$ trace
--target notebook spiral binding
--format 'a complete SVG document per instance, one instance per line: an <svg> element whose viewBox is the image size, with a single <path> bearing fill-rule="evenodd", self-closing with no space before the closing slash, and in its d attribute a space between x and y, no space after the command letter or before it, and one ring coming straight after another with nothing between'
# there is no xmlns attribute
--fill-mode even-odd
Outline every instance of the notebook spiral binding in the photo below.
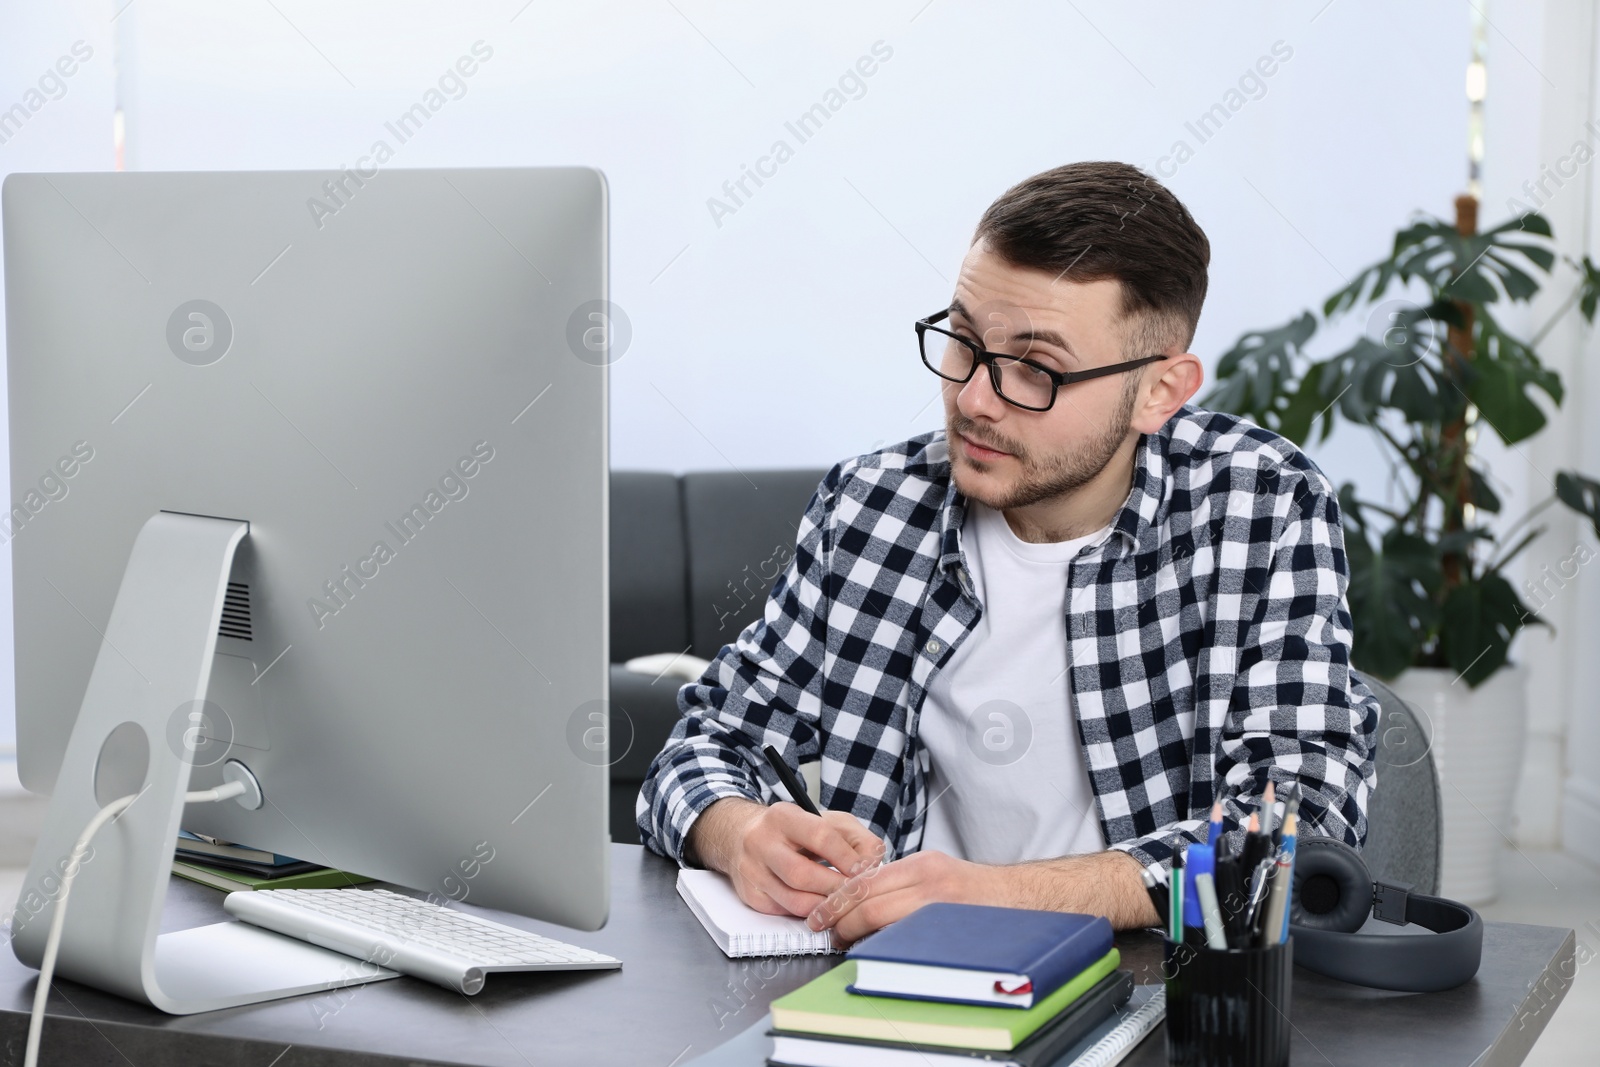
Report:
<svg viewBox="0 0 1600 1067"><path fill-rule="evenodd" d="M833 952L829 931L824 930L803 935L783 934L737 935L731 941L730 946L737 955L770 956L784 956L826 954Z"/></svg>
<svg viewBox="0 0 1600 1067"><path fill-rule="evenodd" d="M1139 1008L1123 1018L1122 1022L1074 1061L1071 1067L1109 1067L1118 1063L1162 1021L1165 1015L1165 988L1158 990Z"/></svg>

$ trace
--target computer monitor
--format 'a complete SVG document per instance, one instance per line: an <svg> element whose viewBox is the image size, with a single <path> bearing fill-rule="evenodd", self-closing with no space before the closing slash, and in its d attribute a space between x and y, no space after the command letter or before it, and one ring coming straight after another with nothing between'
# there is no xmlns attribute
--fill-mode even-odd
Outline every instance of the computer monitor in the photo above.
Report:
<svg viewBox="0 0 1600 1067"><path fill-rule="evenodd" d="M218 785L230 763L259 785L261 804L215 803L180 810L183 828L426 891L584 929L599 928L608 912L607 344L607 189L598 170L571 168L11 175L2 188L13 504L0 529L13 557L18 771L25 787L52 796L51 821L16 911L18 955L35 954L61 863L87 813L126 789L197 790ZM172 858L165 816L138 830L137 805L102 833L72 892L60 973L83 980L95 944L149 919L150 904L126 890L161 836L163 882ZM215 633L194 637L184 603L217 609ZM195 656L209 657L209 681L194 690ZM101 725L73 731L97 700Z"/></svg>

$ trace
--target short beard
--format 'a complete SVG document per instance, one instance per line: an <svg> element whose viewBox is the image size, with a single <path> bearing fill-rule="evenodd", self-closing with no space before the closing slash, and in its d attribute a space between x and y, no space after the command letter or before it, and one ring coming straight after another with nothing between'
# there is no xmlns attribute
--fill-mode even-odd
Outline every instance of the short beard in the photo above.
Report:
<svg viewBox="0 0 1600 1067"><path fill-rule="evenodd" d="M1016 459L1022 470L1021 479L1006 496L995 499L985 499L975 495L971 497L993 510L1000 511L1026 507L1073 492L1092 480L1106 468L1128 437L1133 411L1139 393L1134 381L1122 393L1119 409L1106 429L1077 453L1056 456L1043 461L1035 461L1030 454L1003 441L994 442ZM975 427L975 422L954 411L950 417L946 437ZM977 433L976 437L980 444L987 435Z"/></svg>

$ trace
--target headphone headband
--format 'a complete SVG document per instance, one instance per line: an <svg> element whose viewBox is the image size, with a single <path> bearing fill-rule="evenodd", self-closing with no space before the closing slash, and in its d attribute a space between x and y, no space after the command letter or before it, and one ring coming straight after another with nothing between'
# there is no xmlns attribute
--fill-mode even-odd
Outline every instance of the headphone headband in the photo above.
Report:
<svg viewBox="0 0 1600 1067"><path fill-rule="evenodd" d="M1316 973L1360 985L1409 992L1437 991L1457 987L1475 976L1482 956L1482 920L1472 908L1449 899L1411 893L1408 886L1372 881L1358 852L1340 840L1309 836L1300 842L1294 871L1295 905L1290 930L1295 940L1295 963ZM1397 925L1415 924L1433 932L1432 936L1356 933L1368 916ZM1324 879L1319 891L1334 898L1317 914L1307 913L1301 905L1303 880Z"/></svg>
<svg viewBox="0 0 1600 1067"><path fill-rule="evenodd" d="M1433 935L1350 933L1291 924L1290 931L1296 943L1295 963L1319 974L1360 985L1409 992L1428 992L1454 988L1473 978L1480 964L1483 932L1481 917L1470 907L1448 899L1407 893L1404 888L1378 883L1376 896L1401 894L1405 900L1403 924L1412 923L1433 931ZM1383 918L1375 908L1374 917Z"/></svg>

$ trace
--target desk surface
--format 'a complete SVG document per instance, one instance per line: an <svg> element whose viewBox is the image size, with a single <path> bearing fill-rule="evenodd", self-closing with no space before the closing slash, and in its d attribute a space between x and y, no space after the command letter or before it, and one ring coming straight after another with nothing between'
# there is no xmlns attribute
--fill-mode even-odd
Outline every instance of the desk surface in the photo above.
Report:
<svg viewBox="0 0 1600 1067"><path fill-rule="evenodd" d="M174 1017L71 982L58 981L50 998L40 1063L129 1067L171 1063L279 1067L439 1063L531 1067L553 1064L675 1067L735 1038L763 1019L769 1003L838 963L837 957L726 960L674 892L676 867L636 846L614 845L611 919L604 930L585 934L495 912L494 918L620 957L621 971L491 975L483 992L470 999L409 978L201 1015ZM1296 971L1294 989L1295 1063L1519 1064L1568 989L1574 968L1574 933L1567 929L1486 922L1484 965L1473 983L1446 993L1415 995L1366 990ZM20 1063L36 973L0 951L0 1039L5 1063ZM177 930L227 919L219 892L173 878L162 929ZM1118 936L1125 963L1143 982L1156 981L1161 949L1155 936L1140 932ZM1163 1040L1156 1033L1125 1063L1165 1064Z"/></svg>

